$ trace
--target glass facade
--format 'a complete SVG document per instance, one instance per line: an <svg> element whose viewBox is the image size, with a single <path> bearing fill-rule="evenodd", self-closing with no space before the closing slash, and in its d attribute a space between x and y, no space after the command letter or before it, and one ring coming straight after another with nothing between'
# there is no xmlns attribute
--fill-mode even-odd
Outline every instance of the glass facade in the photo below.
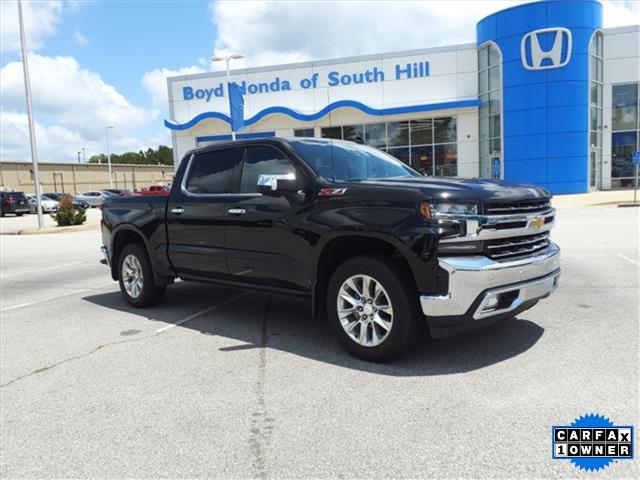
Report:
<svg viewBox="0 0 640 480"><path fill-rule="evenodd" d="M612 188L629 187L634 186L635 179L634 174L634 167L631 162L632 151L640 150L640 82L626 84L612 85L612 168L611 172L612 180Z"/></svg>
<svg viewBox="0 0 640 480"><path fill-rule="evenodd" d="M321 137L349 140L364 143L382 149L404 162L433 176L457 176L457 122L455 117L436 118L382 123L348 125L333 127L325 127L321 129Z"/></svg>
<svg viewBox="0 0 640 480"><path fill-rule="evenodd" d="M314 128L305 128L301 129L294 129L294 136L297 137L313 137L315 136L314 132Z"/></svg>
<svg viewBox="0 0 640 480"><path fill-rule="evenodd" d="M593 34L590 44L590 65L589 69L590 73L589 94L589 186L593 188L602 188L602 152L603 128L603 34L598 31Z"/></svg>
<svg viewBox="0 0 640 480"><path fill-rule="evenodd" d="M493 43L487 43L478 50L479 84L479 96L481 104L479 110L479 149L480 153L479 176L486 178L491 177L491 158L502 158L501 126L502 104L502 89L501 54L498 47Z"/></svg>

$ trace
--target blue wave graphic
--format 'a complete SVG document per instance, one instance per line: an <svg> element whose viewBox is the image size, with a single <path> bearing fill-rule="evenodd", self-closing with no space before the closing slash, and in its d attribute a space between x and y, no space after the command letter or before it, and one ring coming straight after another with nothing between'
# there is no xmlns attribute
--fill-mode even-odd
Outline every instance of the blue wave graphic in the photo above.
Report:
<svg viewBox="0 0 640 480"><path fill-rule="evenodd" d="M244 122L246 127L252 125L268 115L280 113L301 121L314 121L326 115L336 108L350 107L358 109L372 116L377 116L392 115L455 108L472 107L476 107L480 105L480 99L475 100L469 100L428 104L377 109L368 106L360 102L351 100L345 100L337 101L328 105L318 112L313 114L303 114L291 109L287 107L277 106L266 108ZM228 115L218 112L204 112L195 116L190 120L184 123L174 123L164 119L165 127L174 130L185 130L190 128L202 121L209 118L219 119L231 124L231 120Z"/></svg>

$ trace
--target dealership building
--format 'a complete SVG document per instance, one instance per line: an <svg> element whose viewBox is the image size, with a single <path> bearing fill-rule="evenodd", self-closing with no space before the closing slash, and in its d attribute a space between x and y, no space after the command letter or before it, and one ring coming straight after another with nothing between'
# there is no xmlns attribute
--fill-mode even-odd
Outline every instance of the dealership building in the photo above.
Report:
<svg viewBox="0 0 640 480"><path fill-rule="evenodd" d="M237 133L237 138L282 136L322 137L360 141L381 149L430 175L496 178L544 186L556 194L582 193L592 190L631 187L633 183L632 151L640 150L640 25L602 29L602 4L594 0L559 1L553 0L518 5L486 17L477 24L475 43L231 71L231 80L243 89L245 128ZM192 148L231 138L229 108L225 72L216 72L168 78L170 117L164 124L171 130L176 164Z"/></svg>

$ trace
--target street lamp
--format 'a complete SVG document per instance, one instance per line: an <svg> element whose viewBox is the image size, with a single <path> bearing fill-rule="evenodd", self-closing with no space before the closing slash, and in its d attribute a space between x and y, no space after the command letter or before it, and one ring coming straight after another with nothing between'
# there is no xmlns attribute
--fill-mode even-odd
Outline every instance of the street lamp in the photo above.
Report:
<svg viewBox="0 0 640 480"><path fill-rule="evenodd" d="M85 147L82 147L82 153L83 159L83 163L87 163L86 162Z"/></svg>
<svg viewBox="0 0 640 480"><path fill-rule="evenodd" d="M105 129L106 144L107 148L108 166L109 179L110 183L110 188L113 188L113 182L111 164L111 162L109 140L108 130L115 128L112 126L107 126Z"/></svg>
<svg viewBox="0 0 640 480"><path fill-rule="evenodd" d="M42 191L39 179L39 174L34 121L33 117L31 93L30 81L28 65L27 50L26 44L21 1L17 0L20 38L21 51L23 68L27 112L30 142L33 173L36 198L36 205L38 224L38 228L42 229L44 225L43 221L42 202Z"/></svg>
<svg viewBox="0 0 640 480"><path fill-rule="evenodd" d="M82 152L80 151L78 151L77 154L78 163L82 163L81 162L80 156Z"/></svg>
<svg viewBox="0 0 640 480"><path fill-rule="evenodd" d="M230 91L229 87L230 83L230 69L229 64L232 59L240 59L245 58L240 54L232 54L225 56L214 56L209 59L213 62L225 61L226 67L227 89L230 98ZM232 135L232 140L236 140L235 132L232 126L231 137Z"/></svg>

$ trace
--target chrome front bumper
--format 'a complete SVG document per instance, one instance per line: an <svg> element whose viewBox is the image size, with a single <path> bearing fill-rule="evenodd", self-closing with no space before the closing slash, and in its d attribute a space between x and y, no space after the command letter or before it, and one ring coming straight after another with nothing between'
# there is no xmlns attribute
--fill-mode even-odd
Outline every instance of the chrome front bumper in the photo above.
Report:
<svg viewBox="0 0 640 480"><path fill-rule="evenodd" d="M547 296L557 288L560 272L560 249L551 242L545 251L533 257L509 262L497 262L486 257L478 256L441 257L438 264L449 273L449 286L447 295L439 296L421 296L420 300L423 313L429 318L438 317L471 317L474 321L514 311L524 304Z"/></svg>

